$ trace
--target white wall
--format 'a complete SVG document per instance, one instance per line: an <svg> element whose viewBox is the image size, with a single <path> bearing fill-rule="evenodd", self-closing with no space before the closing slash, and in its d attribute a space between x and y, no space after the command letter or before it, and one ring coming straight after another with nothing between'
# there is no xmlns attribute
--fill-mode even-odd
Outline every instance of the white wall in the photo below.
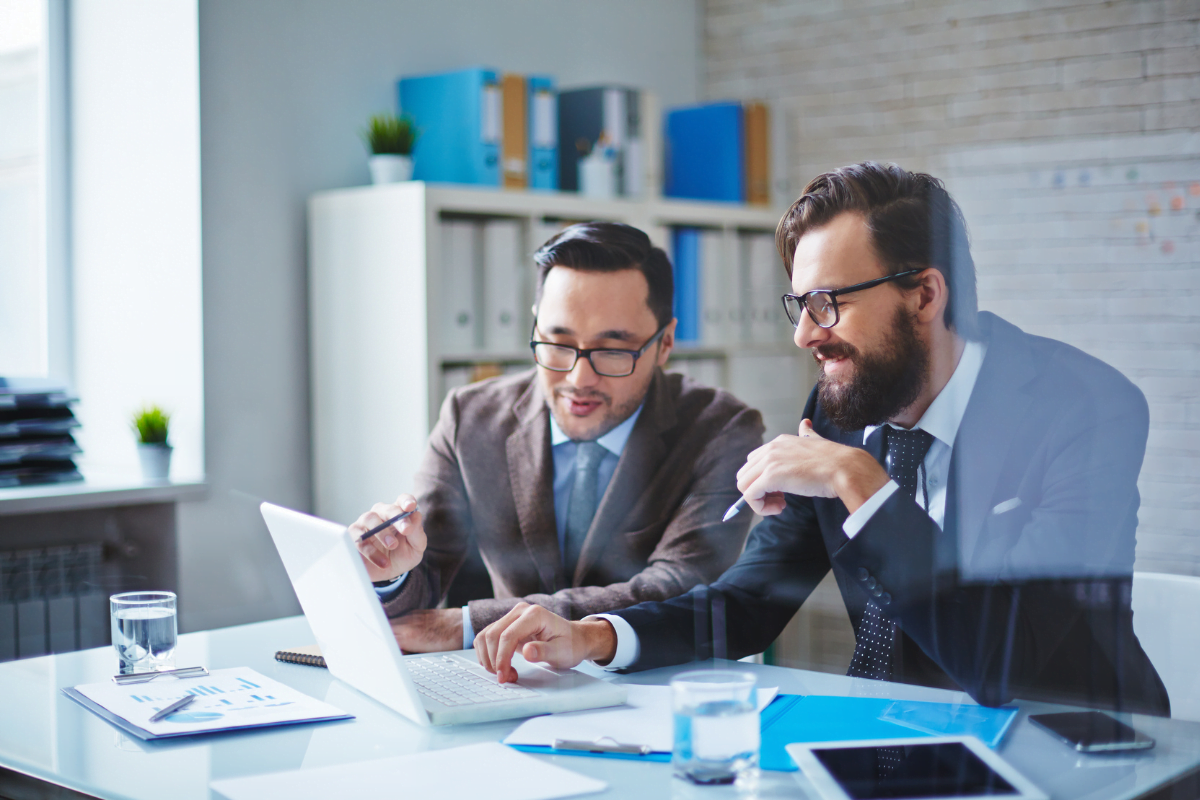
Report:
<svg viewBox="0 0 1200 800"><path fill-rule="evenodd" d="M255 506L259 497L306 510L311 501L304 201L313 191L368 182L366 154L356 132L371 112L395 108L395 80L402 75L484 64L505 70L554 74L564 86L614 81L656 89L667 107L695 101L698 82L697 10L693 0L615 0L601 4L543 0L459 0L444 2L348 0L204 0L199 7L204 236L204 329L207 474L212 488L208 501L181 506L182 624L187 630L292 614L297 607Z"/></svg>
<svg viewBox="0 0 1200 800"><path fill-rule="evenodd" d="M140 471L129 417L144 403L157 403L173 413L171 440L175 446L174 477L202 476L204 468L200 248L200 138L196 0L73 0L70 5L71 65L73 267L75 386L80 398L82 465L90 473Z"/></svg>

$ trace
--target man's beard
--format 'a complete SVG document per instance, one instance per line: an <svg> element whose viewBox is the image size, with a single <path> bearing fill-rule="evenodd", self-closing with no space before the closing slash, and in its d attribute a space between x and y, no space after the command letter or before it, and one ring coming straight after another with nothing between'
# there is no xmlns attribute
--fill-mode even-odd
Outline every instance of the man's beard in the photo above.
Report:
<svg viewBox="0 0 1200 800"><path fill-rule="evenodd" d="M890 332L889 342L877 353L864 354L849 344L837 343L813 348L814 359L818 352L824 357L849 359L854 366L853 377L845 383L830 381L823 372L817 381L819 401L826 416L842 431L860 430L870 425L881 425L917 400L926 380L929 364L929 352L919 337L913 321L903 308L898 308Z"/></svg>

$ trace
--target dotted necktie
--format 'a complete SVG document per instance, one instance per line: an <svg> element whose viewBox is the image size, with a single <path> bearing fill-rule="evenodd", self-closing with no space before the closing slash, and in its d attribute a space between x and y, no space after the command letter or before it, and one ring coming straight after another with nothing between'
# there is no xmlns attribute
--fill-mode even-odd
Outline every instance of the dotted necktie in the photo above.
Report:
<svg viewBox="0 0 1200 800"><path fill-rule="evenodd" d="M852 677L862 677L889 681L892 676L892 659L897 627L894 622L883 617L875 598L884 593L871 577L868 581L868 591L875 595L869 600L856 635L856 648L847 674ZM899 486L899 491L914 499L918 482L918 468L922 463L934 439L928 432L919 429L905 430L883 426L885 458L884 465L889 475ZM927 491L924 498L928 507Z"/></svg>
<svg viewBox="0 0 1200 800"><path fill-rule="evenodd" d="M574 479L568 503L563 560L568 582L572 580L579 557L598 505L598 468L607 451L603 446L594 441L577 442Z"/></svg>

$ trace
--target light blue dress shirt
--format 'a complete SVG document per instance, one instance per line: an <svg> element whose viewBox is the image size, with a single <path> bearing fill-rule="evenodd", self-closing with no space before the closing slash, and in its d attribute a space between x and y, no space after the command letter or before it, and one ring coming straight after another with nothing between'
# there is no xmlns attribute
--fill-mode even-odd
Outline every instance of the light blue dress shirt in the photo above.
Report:
<svg viewBox="0 0 1200 800"><path fill-rule="evenodd" d="M577 444L565 434L550 414L551 447L554 469L553 492L556 528L560 554L565 553L566 520L573 482ZM614 473L624 448L642 410L640 405L632 415L616 427L596 440L607 451L598 468L597 490L599 498L603 497ZM475 635L470 619L469 607L464 605L462 609L463 619L463 649L471 649ZM399 590L407 576L407 571L387 586L375 588L382 600L392 599Z"/></svg>

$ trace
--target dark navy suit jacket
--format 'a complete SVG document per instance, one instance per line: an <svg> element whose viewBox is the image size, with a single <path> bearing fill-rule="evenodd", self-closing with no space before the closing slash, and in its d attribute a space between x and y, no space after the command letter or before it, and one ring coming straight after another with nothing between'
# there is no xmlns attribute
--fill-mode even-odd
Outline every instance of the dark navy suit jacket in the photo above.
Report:
<svg viewBox="0 0 1200 800"><path fill-rule="evenodd" d="M893 662L895 680L964 690L982 704L997 705L1019 697L1168 715L1167 692L1133 632L1130 596L1139 496L1136 485L1148 433L1148 409L1143 394L1116 370L1064 343L1029 335L990 313L980 312L980 331L988 349L952 449L944 526L941 530L915 501L896 491L851 541L841 529L849 513L841 500L788 495L786 509L756 526L740 559L714 583L667 601L641 604L619 612L638 634L642 651L635 670L713 657L737 658L765 650L776 638L817 584L832 568L856 632L870 596L901 630ZM814 390L803 413L822 436L856 448L879 448L879 435L864 446L862 430L840 431L825 417Z"/></svg>

